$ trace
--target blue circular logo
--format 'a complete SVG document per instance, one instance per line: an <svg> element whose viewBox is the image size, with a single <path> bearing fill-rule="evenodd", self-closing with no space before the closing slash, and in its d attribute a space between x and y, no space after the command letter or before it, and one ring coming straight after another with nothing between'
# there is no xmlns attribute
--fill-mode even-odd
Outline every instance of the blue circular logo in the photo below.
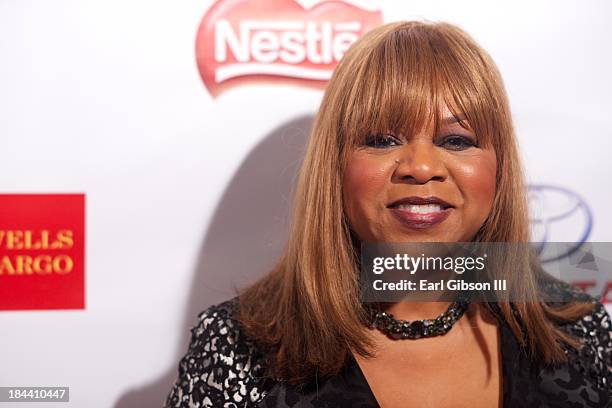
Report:
<svg viewBox="0 0 612 408"><path fill-rule="evenodd" d="M528 191L530 214L530 220L532 231L532 240L542 262L551 262L569 256L579 248L588 238L592 230L593 216L591 210L583 198L576 193L566 188L553 185L538 184L529 186ZM567 250L560 254L556 253L550 257L546 255L546 246L547 242L560 242L569 243Z"/></svg>

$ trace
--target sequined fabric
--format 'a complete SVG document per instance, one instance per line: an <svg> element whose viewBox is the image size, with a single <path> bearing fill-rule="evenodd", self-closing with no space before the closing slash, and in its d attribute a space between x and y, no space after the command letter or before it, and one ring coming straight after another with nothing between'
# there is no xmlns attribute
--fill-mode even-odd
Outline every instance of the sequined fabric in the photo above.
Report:
<svg viewBox="0 0 612 408"><path fill-rule="evenodd" d="M337 376L316 379L302 390L297 390L283 382L265 378L264 356L244 334L235 318L238 299L234 298L207 309L198 316L198 322L191 330L191 340L188 351L179 362L177 379L166 399L164 408L236 407L378 407L377 402L357 363L352 357ZM569 363L552 367L529 360L526 350L520 347L507 324L500 322L503 378L504 407L536 407L540 408L575 407L612 407L612 324L609 315L601 304L589 298L595 305L593 313L572 324L566 324L563 329L575 334L583 341L584 346L581 350L565 349L570 358ZM585 300L584 295L567 285L548 286L547 290L564 291L579 300Z"/></svg>
<svg viewBox="0 0 612 408"><path fill-rule="evenodd" d="M254 407L264 397L260 384L263 374L263 365L258 361L264 358L243 334L233 316L237 303L237 297L217 305L212 306L199 314L197 324L191 328L191 338L188 350L178 364L178 377L166 401L165 407L197 408L204 407Z"/></svg>

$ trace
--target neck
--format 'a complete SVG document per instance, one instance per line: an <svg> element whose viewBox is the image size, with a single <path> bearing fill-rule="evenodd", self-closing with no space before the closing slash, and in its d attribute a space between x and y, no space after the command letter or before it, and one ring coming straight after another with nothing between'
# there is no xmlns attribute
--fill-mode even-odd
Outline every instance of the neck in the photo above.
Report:
<svg viewBox="0 0 612 408"><path fill-rule="evenodd" d="M402 301L399 302L391 303L386 310L387 312L392 314L395 319L402 320L412 321L416 320L433 319L448 309L451 302L436 302Z"/></svg>

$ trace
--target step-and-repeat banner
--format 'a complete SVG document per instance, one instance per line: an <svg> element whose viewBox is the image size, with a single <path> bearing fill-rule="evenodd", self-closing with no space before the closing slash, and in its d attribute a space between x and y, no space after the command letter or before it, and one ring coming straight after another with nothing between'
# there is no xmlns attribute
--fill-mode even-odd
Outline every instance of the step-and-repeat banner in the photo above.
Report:
<svg viewBox="0 0 612 408"><path fill-rule="evenodd" d="M611 3L603 1L563 1L549 2L305 0L132 1L4 0L0 3L0 342L0 386L69 387L70 407L160 407L176 376L178 360L186 350L189 332L200 310L233 296L235 290L268 271L286 240L294 179L322 93L334 68L351 44L367 31L386 22L414 19L451 22L465 29L492 55L502 72L511 103L529 184L534 241L576 243L612 241L609 182L612 166L609 156L612 56L609 52ZM594 260L581 261L592 273L574 278L574 283L612 303L612 282L593 274Z"/></svg>

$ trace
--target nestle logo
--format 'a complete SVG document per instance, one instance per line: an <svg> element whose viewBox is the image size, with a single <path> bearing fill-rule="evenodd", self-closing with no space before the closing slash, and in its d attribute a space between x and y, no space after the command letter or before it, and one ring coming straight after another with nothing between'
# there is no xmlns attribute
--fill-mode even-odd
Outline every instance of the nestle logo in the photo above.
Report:
<svg viewBox="0 0 612 408"><path fill-rule="evenodd" d="M208 90L214 97L231 87L245 83L282 82L322 88L330 77L336 65L350 46L363 34L381 23L381 10L364 10L346 2L311 0L307 6L294 0L274 0L255 2L247 2L235 0L222 0L215 3L205 15L198 31L196 42L196 56L200 74Z"/></svg>

